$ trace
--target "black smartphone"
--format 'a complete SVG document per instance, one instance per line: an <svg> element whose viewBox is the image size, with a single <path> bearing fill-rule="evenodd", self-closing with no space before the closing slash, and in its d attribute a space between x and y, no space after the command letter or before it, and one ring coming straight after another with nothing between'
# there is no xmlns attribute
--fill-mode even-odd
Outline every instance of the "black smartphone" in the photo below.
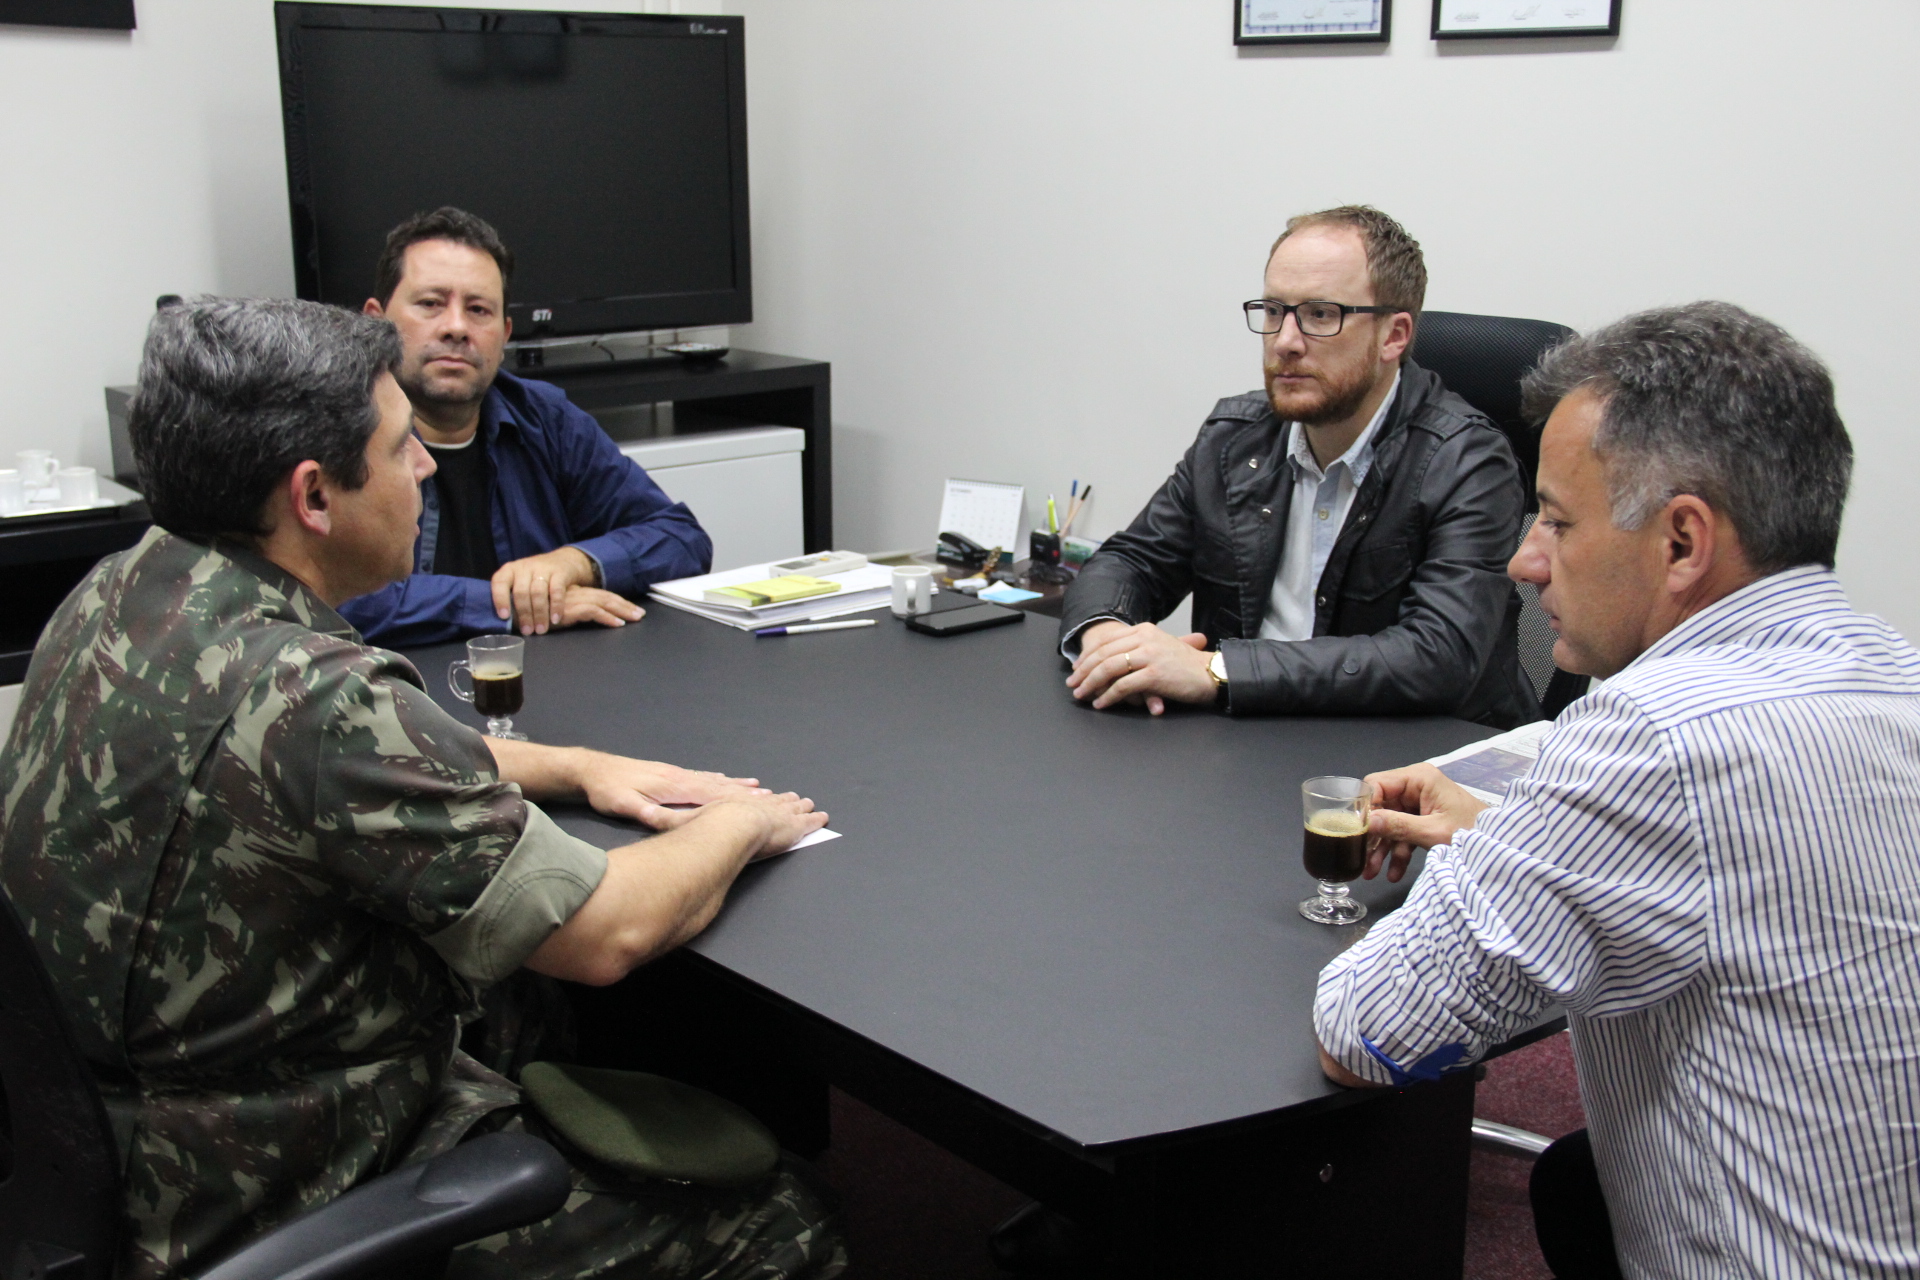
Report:
<svg viewBox="0 0 1920 1280"><path fill-rule="evenodd" d="M907 618L904 623L909 629L935 636L953 635L1023 621L1026 615L1023 611L990 602L976 602Z"/></svg>

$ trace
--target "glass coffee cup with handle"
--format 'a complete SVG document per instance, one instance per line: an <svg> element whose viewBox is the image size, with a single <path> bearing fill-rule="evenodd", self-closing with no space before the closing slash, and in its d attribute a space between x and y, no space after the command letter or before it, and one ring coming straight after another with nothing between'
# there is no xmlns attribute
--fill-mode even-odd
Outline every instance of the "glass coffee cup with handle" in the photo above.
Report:
<svg viewBox="0 0 1920 1280"><path fill-rule="evenodd" d="M1353 777L1323 776L1309 779L1302 784L1303 834L1303 859L1307 872L1319 882L1319 896L1299 903L1299 911L1305 918L1323 924L1343 925L1357 922L1367 916L1367 907L1351 897L1346 883L1359 877L1364 869L1372 789L1363 781Z"/></svg>
<svg viewBox="0 0 1920 1280"><path fill-rule="evenodd" d="M470 703L487 718L487 733L496 738L525 741L528 736L512 730L512 716L522 709L524 698L524 637L490 634L467 641L467 658L454 661L448 671L449 686L456 697ZM462 675L467 678L467 687L462 686Z"/></svg>

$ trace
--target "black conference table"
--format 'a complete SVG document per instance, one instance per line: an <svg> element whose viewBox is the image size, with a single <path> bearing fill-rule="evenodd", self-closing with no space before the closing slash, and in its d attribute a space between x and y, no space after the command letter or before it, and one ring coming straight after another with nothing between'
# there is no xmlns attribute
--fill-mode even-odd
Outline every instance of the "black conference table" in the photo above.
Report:
<svg viewBox="0 0 1920 1280"><path fill-rule="evenodd" d="M1446 718L1231 719L1206 710L1093 712L1067 695L1051 618L943 639L909 632L882 609L872 629L762 639L652 602L639 624L531 638L527 656L527 707L515 723L539 742L582 745L745 776L814 797L843 837L746 870L716 922L688 947L606 990L578 992L583 1057L691 1078L750 1105L803 1154L826 1142L825 1083L836 1084L1012 1185L1103 1231L1115 1261L1102 1274L1460 1275L1473 1084L1468 1074L1404 1090L1341 1091L1318 1069L1310 1013L1317 971L1365 928L1310 924L1295 907L1314 890L1300 863L1298 782L1317 773L1362 774L1450 750L1491 731ZM565 829L608 848L640 833L583 808L551 807ZM446 692L445 669L462 647L444 644L412 653L435 696L472 724L479 719ZM1413 877L1355 885L1376 916L1401 902Z"/></svg>

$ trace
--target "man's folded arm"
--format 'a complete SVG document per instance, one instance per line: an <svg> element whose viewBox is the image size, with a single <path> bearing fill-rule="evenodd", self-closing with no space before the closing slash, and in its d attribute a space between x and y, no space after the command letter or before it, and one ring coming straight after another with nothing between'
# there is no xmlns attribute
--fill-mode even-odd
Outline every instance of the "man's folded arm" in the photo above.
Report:
<svg viewBox="0 0 1920 1280"><path fill-rule="evenodd" d="M1688 827L1688 805L1664 736L1638 715L1624 695L1603 689L1559 724L1529 777L1515 784L1502 807L1482 813L1474 827L1432 851L1407 901L1322 971L1313 1014L1320 1046L1335 1063L1372 1084L1401 1084L1458 1070L1529 1026L1554 1005L1592 1018L1627 1012L1667 1000L1694 978L1706 954L1707 908L1701 852Z"/></svg>
<svg viewBox="0 0 1920 1280"><path fill-rule="evenodd" d="M438 643L482 633L505 631L509 624L495 613L489 581L439 574L417 573L375 591L341 603L338 611L367 641L389 647L405 647Z"/></svg>
<svg viewBox="0 0 1920 1280"><path fill-rule="evenodd" d="M523 783L544 796L592 795L583 766L597 753L491 742L452 720L411 680L412 670L399 656L317 636L297 673L276 683L286 692L235 718L237 742L313 741L312 754L280 772L279 785L312 790L317 866L359 907L421 936L460 975L480 985L498 981L525 964L549 976L596 984L615 982L638 964L684 942L711 921L738 871L757 853L787 846L826 820L803 799L755 794L742 784L739 798L724 797L675 830L608 853L567 834L523 794ZM509 769L498 765L495 749L508 747Z"/></svg>
<svg viewBox="0 0 1920 1280"><path fill-rule="evenodd" d="M456 973L479 986L497 983L521 967L588 902L605 878L609 865L609 854L564 832L538 807L528 802L522 836L471 907L453 924L425 939Z"/></svg>
<svg viewBox="0 0 1920 1280"><path fill-rule="evenodd" d="M1527 979L1523 969L1504 957L1470 924L1469 907L1475 889L1444 874L1441 857L1432 856L1404 906L1382 919L1365 938L1322 970L1314 1007L1315 1031L1323 1056L1366 1084L1399 1086L1440 1077L1471 1065L1494 1045L1527 1027L1552 1005L1552 997ZM1339 1083L1353 1083L1329 1072Z"/></svg>
<svg viewBox="0 0 1920 1280"><path fill-rule="evenodd" d="M425 939L458 974L479 985L496 983L523 966L552 977L596 985L615 983L636 967L684 943L704 929L718 911L734 878L767 838L766 816L752 805L724 803L710 807L695 822L648 840L605 852L560 830L538 806L527 803L523 835L475 902L453 925Z"/></svg>
<svg viewBox="0 0 1920 1280"><path fill-rule="evenodd" d="M1110 618L1131 624L1158 620L1169 614L1192 589L1195 542L1192 470L1200 443L1197 439L1175 470L1126 530L1110 535L1069 586L1062 603L1061 652L1068 658L1078 657L1080 633L1097 621Z"/></svg>
<svg viewBox="0 0 1920 1280"><path fill-rule="evenodd" d="M642 842L607 852L606 873L591 895L526 958L527 967L548 976L593 985L608 985L626 976L632 969L684 943L702 931L717 914L734 879L767 838L766 817L751 804L727 803L710 806L697 821Z"/></svg>
<svg viewBox="0 0 1920 1280"><path fill-rule="evenodd" d="M708 572L712 561L712 542L685 504L672 503L635 523L612 529L605 534L568 543L586 553L599 566L603 589L634 599L653 584Z"/></svg>
<svg viewBox="0 0 1920 1280"><path fill-rule="evenodd" d="M1476 456L1455 465L1437 453L1428 475L1460 474L1451 491L1438 496L1426 535L1424 559L1416 566L1396 624L1374 635L1320 636L1304 641L1225 639L1220 644L1228 674L1229 710L1237 714L1283 714L1343 710L1355 714L1450 713L1465 700L1497 653L1514 588L1503 570L1516 545L1524 498L1505 439L1464 432L1446 447L1470 448Z"/></svg>
<svg viewBox="0 0 1920 1280"><path fill-rule="evenodd" d="M560 456L555 469L563 490L563 503L573 537L567 542L585 552L600 568L604 589L632 598L654 583L708 572L712 557L712 541L687 506L673 501L636 462L625 456L594 420L569 402L561 407L570 428L558 436Z"/></svg>

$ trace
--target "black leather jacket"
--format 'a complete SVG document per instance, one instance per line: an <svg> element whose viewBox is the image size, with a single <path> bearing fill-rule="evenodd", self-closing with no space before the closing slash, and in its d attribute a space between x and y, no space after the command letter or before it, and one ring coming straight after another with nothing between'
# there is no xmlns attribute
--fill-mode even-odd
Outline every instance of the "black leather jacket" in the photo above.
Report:
<svg viewBox="0 0 1920 1280"><path fill-rule="evenodd" d="M1260 391L1220 400L1174 473L1126 530L1109 538L1064 594L1062 636L1105 614L1134 623L1164 619L1191 590L1194 626L1225 654L1228 710L1235 714L1447 714L1502 728L1539 719L1539 707L1518 661L1516 624L1521 603L1504 567L1516 548L1524 502L1519 470L1504 434L1430 373L1406 360L1393 407L1374 438L1374 462L1358 491L1317 586L1313 639L1296 642L1257 639L1279 565L1294 476L1287 458L1289 432Z"/></svg>

